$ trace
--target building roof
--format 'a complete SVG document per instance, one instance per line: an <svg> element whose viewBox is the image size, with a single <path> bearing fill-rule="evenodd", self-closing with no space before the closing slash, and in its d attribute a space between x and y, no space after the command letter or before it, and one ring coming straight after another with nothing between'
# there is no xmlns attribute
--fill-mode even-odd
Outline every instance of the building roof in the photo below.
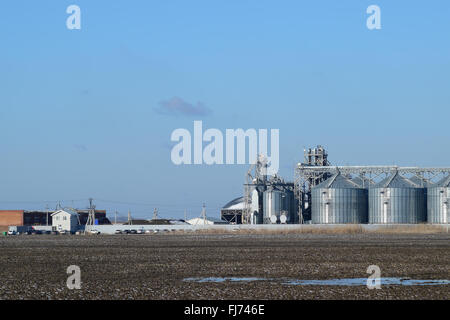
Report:
<svg viewBox="0 0 450 320"><path fill-rule="evenodd" d="M75 211L71 209L65 209L61 210L58 210L51 214L51 216L53 216L59 214L64 213L76 216L78 216L78 213Z"/></svg>
<svg viewBox="0 0 450 320"><path fill-rule="evenodd" d="M190 219L186 221L188 223L192 225L197 225L214 224L218 224L218 223L222 224L226 224L227 222L223 220L220 219L207 217L205 221L202 217L198 217L196 218Z"/></svg>
<svg viewBox="0 0 450 320"><path fill-rule="evenodd" d="M408 179L420 187L432 187L434 184L431 182L424 180L417 176L413 176Z"/></svg>
<svg viewBox="0 0 450 320"><path fill-rule="evenodd" d="M244 209L244 199L243 197L239 197L227 203L222 209L231 210L240 210Z"/></svg>
<svg viewBox="0 0 450 320"><path fill-rule="evenodd" d="M397 172L395 172L395 173L390 176L389 176L373 186L375 188L420 188L421 186L402 176Z"/></svg>
<svg viewBox="0 0 450 320"><path fill-rule="evenodd" d="M432 186L437 187L450 187L450 175L449 175L445 177L434 185Z"/></svg>
<svg viewBox="0 0 450 320"><path fill-rule="evenodd" d="M352 189L357 188L361 188L362 187L358 184L345 177L339 173L337 173L330 178L325 181L322 182L313 188L350 188Z"/></svg>
<svg viewBox="0 0 450 320"><path fill-rule="evenodd" d="M0 210L0 213L23 213L26 211L22 210Z"/></svg>

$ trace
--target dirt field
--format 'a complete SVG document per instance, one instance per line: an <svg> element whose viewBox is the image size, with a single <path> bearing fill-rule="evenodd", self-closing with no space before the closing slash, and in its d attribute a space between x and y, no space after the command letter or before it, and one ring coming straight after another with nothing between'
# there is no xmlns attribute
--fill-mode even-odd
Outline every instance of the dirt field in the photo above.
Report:
<svg viewBox="0 0 450 320"><path fill-rule="evenodd" d="M450 234L412 234L404 235L382 234L331 235L309 234L265 235L158 235L70 236L31 235L0 237L0 299L446 299L450 299L450 285L423 286L383 285L381 290L370 290L365 286L338 286L288 285L285 281L312 279L319 280L341 278L368 278L366 271L369 265L378 265L381 269L381 276L417 279L450 279ZM66 286L67 275L66 270L69 265L78 265L81 269L81 290L69 290ZM203 282L185 281L186 278L204 278L208 277L258 277L260 281L236 282Z"/></svg>

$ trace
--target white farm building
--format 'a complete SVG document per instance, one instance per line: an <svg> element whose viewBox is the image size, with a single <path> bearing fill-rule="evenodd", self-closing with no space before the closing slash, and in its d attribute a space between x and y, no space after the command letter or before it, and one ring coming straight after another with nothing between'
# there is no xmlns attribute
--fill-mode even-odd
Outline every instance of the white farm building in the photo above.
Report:
<svg viewBox="0 0 450 320"><path fill-rule="evenodd" d="M73 232L77 231L77 230L79 226L78 214L77 212L70 209L66 209L62 210L59 210L51 214L52 220L52 230L55 231L64 231Z"/></svg>

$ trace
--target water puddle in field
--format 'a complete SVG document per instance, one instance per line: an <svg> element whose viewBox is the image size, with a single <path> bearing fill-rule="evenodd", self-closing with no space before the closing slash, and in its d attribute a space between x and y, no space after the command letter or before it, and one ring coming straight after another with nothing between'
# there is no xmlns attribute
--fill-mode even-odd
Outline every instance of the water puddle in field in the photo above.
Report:
<svg viewBox="0 0 450 320"><path fill-rule="evenodd" d="M216 283L225 282L244 282L261 281L265 281L270 279L260 278L249 277L247 278L227 277L223 278L219 277L208 277L206 278L187 278L183 279L183 281L194 282L205 283L212 282Z"/></svg>
<svg viewBox="0 0 450 320"><path fill-rule="evenodd" d="M291 280L284 282L284 284L293 285L320 285L324 286L328 285L333 286L360 286L367 285L367 278L345 278L343 279L317 280ZM402 278L381 278L381 285L402 285L406 286L419 285L439 285L450 284L450 280L422 280Z"/></svg>
<svg viewBox="0 0 450 320"><path fill-rule="evenodd" d="M298 285L309 286L313 285L322 286L363 286L367 285L367 278L347 278L339 279L317 280L282 279L271 279L263 278L245 277L241 278L237 277L209 277L205 278L186 278L182 281L205 283L213 283L236 282L270 281L274 282L278 282L285 285ZM446 285L450 284L450 280L423 280L404 278L381 278L381 285L395 285L414 286L437 285Z"/></svg>

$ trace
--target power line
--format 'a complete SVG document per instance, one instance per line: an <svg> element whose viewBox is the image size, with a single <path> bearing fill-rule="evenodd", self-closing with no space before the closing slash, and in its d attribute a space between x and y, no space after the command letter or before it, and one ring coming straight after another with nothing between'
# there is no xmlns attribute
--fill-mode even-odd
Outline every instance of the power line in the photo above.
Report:
<svg viewBox="0 0 450 320"><path fill-rule="evenodd" d="M134 205L158 207L175 207L180 205L172 204L164 204L158 203L160 204L152 203L146 203L130 202L118 201L112 200L98 199L96 198L97 201L102 202L118 204L130 205ZM187 205L191 205L194 206L198 205L198 203L194 204L194 203L190 204Z"/></svg>
<svg viewBox="0 0 450 320"><path fill-rule="evenodd" d="M7 201L0 201L0 203L45 203L49 203L68 202L74 202L85 201L88 199L81 199L75 200L69 199L71 200L47 200L31 201L25 200Z"/></svg>
<svg viewBox="0 0 450 320"><path fill-rule="evenodd" d="M186 206L197 206L199 203L188 203L190 204L183 203L183 205L171 204L142 203L134 202L117 201L111 200L97 199L96 197L97 202L102 202L115 204L132 205L146 206L157 207L178 207L183 208ZM26 200L4 201L0 201L0 203L9 204L7 203L15 204L20 203L27 204L25 203L32 204L46 204L51 203L74 202L80 202L84 201L88 202L90 200L87 198L85 199L80 199L72 200L74 199L66 200L44 200L30 201Z"/></svg>

